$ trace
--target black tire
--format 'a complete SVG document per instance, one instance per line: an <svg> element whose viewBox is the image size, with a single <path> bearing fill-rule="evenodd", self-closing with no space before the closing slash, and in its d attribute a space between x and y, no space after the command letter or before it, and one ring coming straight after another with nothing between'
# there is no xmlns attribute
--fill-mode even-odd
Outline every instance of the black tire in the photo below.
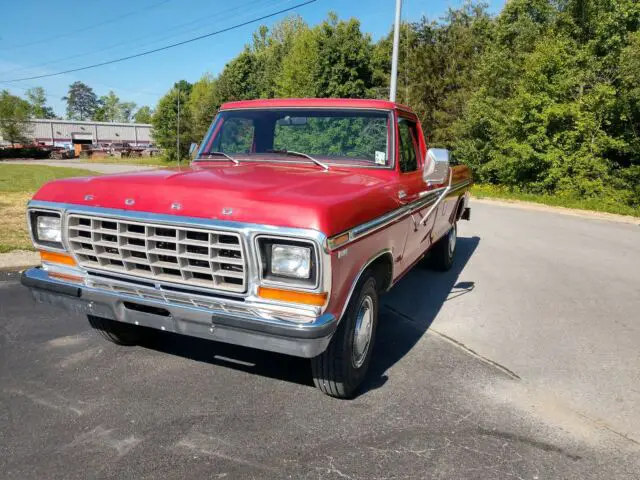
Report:
<svg viewBox="0 0 640 480"><path fill-rule="evenodd" d="M430 267L436 270L444 272L449 270L452 268L455 255L455 249L457 242L457 224L454 223L448 233L438 240L431 250L427 259ZM453 246L451 243L453 235Z"/></svg>
<svg viewBox="0 0 640 480"><path fill-rule="evenodd" d="M326 351L311 360L313 378L315 386L327 395L338 398L351 398L366 376L371 358L377 328L379 303L375 279L372 274L365 273L355 289L344 315ZM358 350L355 334L356 325L365 325L361 330L364 334ZM368 330L370 333L366 348L362 348Z"/></svg>
<svg viewBox="0 0 640 480"><path fill-rule="evenodd" d="M103 336L107 340L118 345L127 346L137 345L142 338L142 332L141 328L129 324L91 315L87 315L88 319L91 326Z"/></svg>

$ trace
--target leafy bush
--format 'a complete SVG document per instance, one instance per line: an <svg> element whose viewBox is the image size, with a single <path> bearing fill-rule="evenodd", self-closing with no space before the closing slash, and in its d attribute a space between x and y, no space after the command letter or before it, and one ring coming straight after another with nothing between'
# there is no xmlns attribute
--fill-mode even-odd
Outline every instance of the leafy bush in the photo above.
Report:
<svg viewBox="0 0 640 480"><path fill-rule="evenodd" d="M459 9L450 9L439 22L423 17L419 22L402 25L398 82L398 101L412 107L419 114L429 146L451 148L460 161L469 165L480 183L504 186L508 191L611 205L635 209L640 203L640 2L636 0L509 0L497 16L488 15L486 3L467 0ZM186 149L191 141L200 141L217 108L225 101L259 98L302 96L329 97L388 97L392 33L374 43L355 20L341 21L332 13L327 20L311 28L298 17L287 18L271 30L263 26L254 34L253 43L227 64L218 77L206 75L192 87L181 88L181 102L187 105L181 120L181 149ZM154 135L175 159L177 94L174 87L160 102L154 116Z"/></svg>

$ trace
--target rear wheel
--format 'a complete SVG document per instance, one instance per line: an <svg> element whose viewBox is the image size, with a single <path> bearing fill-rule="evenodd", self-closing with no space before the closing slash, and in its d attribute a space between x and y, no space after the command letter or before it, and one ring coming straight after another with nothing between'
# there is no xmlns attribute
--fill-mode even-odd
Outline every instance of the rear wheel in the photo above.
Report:
<svg viewBox="0 0 640 480"><path fill-rule="evenodd" d="M378 319L378 295L375 278L370 274L365 274L358 284L341 321L326 351L312 359L312 372L315 385L325 394L339 398L350 398L364 379L371 359Z"/></svg>
<svg viewBox="0 0 640 480"><path fill-rule="evenodd" d="M113 343L125 346L130 346L138 344L142 338L142 332L141 328L128 324L92 315L88 315L89 322L93 328L101 334L104 338Z"/></svg>
<svg viewBox="0 0 640 480"><path fill-rule="evenodd" d="M447 271L452 268L457 240L457 224L454 223L448 233L444 236L432 247L428 260L430 266L435 269L441 271Z"/></svg>

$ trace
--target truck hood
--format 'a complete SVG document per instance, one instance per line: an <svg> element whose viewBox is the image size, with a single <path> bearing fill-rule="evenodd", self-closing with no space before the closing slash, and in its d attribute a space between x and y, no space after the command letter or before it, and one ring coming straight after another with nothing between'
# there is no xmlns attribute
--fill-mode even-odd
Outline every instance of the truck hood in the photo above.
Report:
<svg viewBox="0 0 640 480"><path fill-rule="evenodd" d="M206 164L182 168L161 169L126 174L64 179L45 184L34 197L34 200L143 212L289 227L317 229L330 236L381 215L398 206L391 182L393 171L332 168L327 173L314 166L268 163L245 163L237 166L210 162Z"/></svg>

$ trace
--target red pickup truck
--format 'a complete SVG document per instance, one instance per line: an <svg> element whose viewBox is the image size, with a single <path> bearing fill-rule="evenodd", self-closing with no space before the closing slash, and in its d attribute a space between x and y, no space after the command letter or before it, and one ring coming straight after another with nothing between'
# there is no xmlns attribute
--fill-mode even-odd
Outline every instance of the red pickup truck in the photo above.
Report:
<svg viewBox="0 0 640 480"><path fill-rule="evenodd" d="M452 166L448 150L427 148L418 118L407 107L387 101L343 99L279 99L233 102L222 106L190 166L125 174L60 180L45 184L29 203L27 214L34 246L41 252L42 266L23 272L22 283L31 289L36 300L87 314L91 325L116 344L135 345L150 328L310 358L315 385L327 394L340 398L352 396L365 376L372 355L379 314L379 296L425 257L436 269L449 270L454 259L458 219L469 219L468 192L472 180L466 166Z"/></svg>

